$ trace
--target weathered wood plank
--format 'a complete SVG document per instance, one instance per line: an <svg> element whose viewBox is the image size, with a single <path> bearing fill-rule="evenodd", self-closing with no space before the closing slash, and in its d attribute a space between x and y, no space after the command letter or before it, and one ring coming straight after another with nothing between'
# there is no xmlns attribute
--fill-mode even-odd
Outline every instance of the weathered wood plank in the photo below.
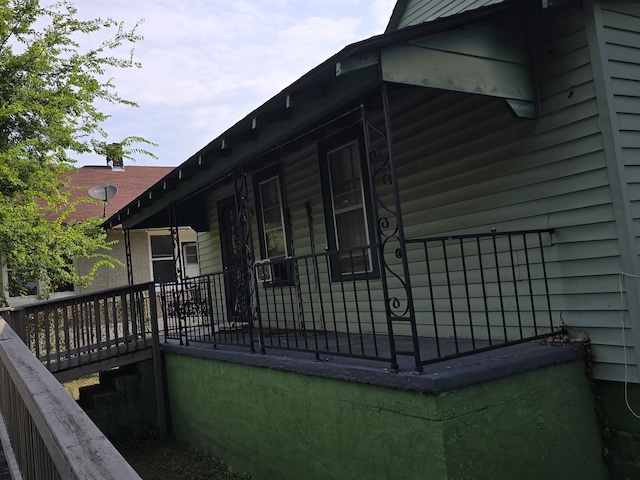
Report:
<svg viewBox="0 0 640 480"><path fill-rule="evenodd" d="M100 431L62 386L33 355L2 318L0 318L0 361L7 372L30 416L44 442L61 478L79 479L141 479L138 475ZM16 421L5 417L5 421Z"/></svg>

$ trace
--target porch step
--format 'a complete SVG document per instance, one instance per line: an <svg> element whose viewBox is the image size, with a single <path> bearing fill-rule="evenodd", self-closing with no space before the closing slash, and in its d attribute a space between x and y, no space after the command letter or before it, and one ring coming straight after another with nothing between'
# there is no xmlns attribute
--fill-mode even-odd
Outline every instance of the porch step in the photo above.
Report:
<svg viewBox="0 0 640 480"><path fill-rule="evenodd" d="M102 409L113 403L117 394L116 390L108 389L99 384L83 387L79 388L79 397L78 404L89 414L93 411Z"/></svg>
<svg viewBox="0 0 640 480"><path fill-rule="evenodd" d="M121 372L118 370L111 370L113 371L101 372L99 376L99 383L94 385L79 388L79 398L78 403L87 411L100 409L114 403L118 397L126 397L137 388L138 377L137 373Z"/></svg>

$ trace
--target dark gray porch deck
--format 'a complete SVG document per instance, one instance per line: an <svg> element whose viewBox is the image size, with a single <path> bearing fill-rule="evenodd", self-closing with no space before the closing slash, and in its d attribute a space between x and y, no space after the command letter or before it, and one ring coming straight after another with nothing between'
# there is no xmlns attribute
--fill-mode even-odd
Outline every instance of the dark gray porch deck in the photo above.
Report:
<svg viewBox="0 0 640 480"><path fill-rule="evenodd" d="M312 352L267 347L266 353L250 352L246 345L215 345L204 338L200 341L192 340L188 346L174 339L161 342L161 349L164 353L181 355L299 373L312 376L318 376L425 393L439 393L536 369L586 358L587 350L581 342L571 343L550 343L531 341L444 360L426 365L422 373L415 372L413 357L404 356L398 357L400 371L393 371L385 361L324 354L318 357ZM420 340L423 346L433 345L433 339L425 338Z"/></svg>
<svg viewBox="0 0 640 480"><path fill-rule="evenodd" d="M282 357L304 359L387 370L391 370L391 355L389 337L385 335L357 334L349 334L341 332L316 332L308 331L265 332L263 345L265 354L275 357ZM507 346L503 343L491 345L487 340L476 340L445 338L417 337L422 365L463 358L472 355L476 358L484 352L514 351L529 352L526 346L563 345L567 338L550 336L546 339L523 342L519 341ZM222 351L251 353L251 338L247 329L214 334L215 342L207 331L208 327L202 326L189 328L187 347L208 348ZM397 354L398 371L416 372L416 364L413 352L413 338L408 336L394 336L394 342ZM253 330L253 350L257 356L262 352L257 329ZM177 339L165 340L163 345L181 345ZM435 367L434 371L441 370L446 367Z"/></svg>

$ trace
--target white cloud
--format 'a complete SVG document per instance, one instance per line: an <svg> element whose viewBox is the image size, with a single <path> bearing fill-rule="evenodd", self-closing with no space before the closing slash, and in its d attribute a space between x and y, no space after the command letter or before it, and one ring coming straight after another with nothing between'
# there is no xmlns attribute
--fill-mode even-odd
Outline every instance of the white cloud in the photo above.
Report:
<svg viewBox="0 0 640 480"><path fill-rule="evenodd" d="M109 106L107 111L113 116L106 125L113 141L128 135L141 135L160 144L156 151L160 158L156 164L177 165L244 116L311 69L350 43L381 33L386 25L395 2L391 0L239 0L75 0L81 17L108 16L125 21L129 27L141 18L145 19L138 30L145 40L135 45L135 58L142 62L144 68L112 72L118 91L123 97L136 101L142 108L130 109ZM94 163L94 158L82 163Z"/></svg>

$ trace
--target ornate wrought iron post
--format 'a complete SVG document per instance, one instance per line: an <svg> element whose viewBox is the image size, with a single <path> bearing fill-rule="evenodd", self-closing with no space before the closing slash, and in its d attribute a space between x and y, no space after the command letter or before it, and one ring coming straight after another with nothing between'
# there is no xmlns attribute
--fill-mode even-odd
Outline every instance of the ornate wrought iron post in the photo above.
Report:
<svg viewBox="0 0 640 480"><path fill-rule="evenodd" d="M176 283L174 293L174 304L178 306L177 312L178 314L180 337L180 344L183 344L182 335L185 337L184 344L189 345L188 336L186 326L186 313L184 306L187 302L187 293L184 287L184 272L182 264L182 255L180 249L179 229L178 229L175 203L169 204L169 215L170 233L172 241L172 252L173 260L176 276Z"/></svg>
<svg viewBox="0 0 640 480"><path fill-rule="evenodd" d="M172 252L176 275L176 281L181 282L184 278L184 271L182 261L182 255L180 249L179 229L178 229L175 203L170 203L169 208L170 234L172 239L173 251Z"/></svg>
<svg viewBox="0 0 640 480"><path fill-rule="evenodd" d="M391 353L391 368L398 370L397 355L410 355L414 357L416 371L423 372L420 351L404 232L399 191L395 168L391 122L387 86L383 83L380 90L362 101L362 119L372 202L372 208L376 226L376 245L380 270ZM411 330L413 351L401 351L397 349L394 333L394 329L397 324L408 324ZM380 123L380 113L382 113L383 127L376 127L376 120ZM392 290L400 293L390 296ZM398 262L391 259L391 252Z"/></svg>
<svg viewBox="0 0 640 480"><path fill-rule="evenodd" d="M241 321L249 321L250 351L255 353L253 329L257 320L259 340L261 353L265 353L259 305L257 294L257 281L254 268L253 241L250 216L248 191L244 166L242 165L234 169L233 176L236 207L241 254L241 269L238 280L237 305L237 314Z"/></svg>
<svg viewBox="0 0 640 480"><path fill-rule="evenodd" d="M124 233L125 253L126 261L127 273L128 285L134 285L133 271L132 258L131 247L130 230L125 228Z"/></svg>

